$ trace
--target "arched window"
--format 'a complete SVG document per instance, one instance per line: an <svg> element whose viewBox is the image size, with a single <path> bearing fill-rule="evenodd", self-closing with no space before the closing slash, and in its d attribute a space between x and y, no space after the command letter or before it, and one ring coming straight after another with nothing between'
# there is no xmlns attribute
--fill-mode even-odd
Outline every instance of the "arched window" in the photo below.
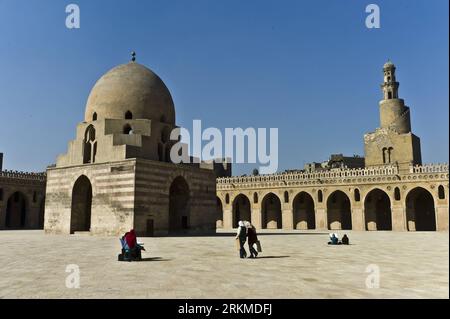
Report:
<svg viewBox="0 0 450 319"><path fill-rule="evenodd" d="M438 188L438 198L441 199L445 199L445 191L443 186L441 184Z"/></svg>
<svg viewBox="0 0 450 319"><path fill-rule="evenodd" d="M383 162L385 165L387 162L387 148L383 148L382 150Z"/></svg>
<svg viewBox="0 0 450 319"><path fill-rule="evenodd" d="M388 92L388 99L392 99L392 92Z"/></svg>
<svg viewBox="0 0 450 319"><path fill-rule="evenodd" d="M229 194L227 193L225 197L225 200L226 204L229 204L230 200Z"/></svg>
<svg viewBox="0 0 450 319"><path fill-rule="evenodd" d="M93 121L96 121L97 119L97 114L98 113L94 112L92 118Z"/></svg>
<svg viewBox="0 0 450 319"><path fill-rule="evenodd" d="M254 203L258 203L258 194L255 192L253 195L253 199Z"/></svg>
<svg viewBox="0 0 450 319"><path fill-rule="evenodd" d="M131 111L127 111L125 114L125 119L132 119L133 118L132 113Z"/></svg>
<svg viewBox="0 0 450 319"><path fill-rule="evenodd" d="M323 200L323 194L321 190L319 190L318 193L318 202L322 202Z"/></svg>
<svg viewBox="0 0 450 319"><path fill-rule="evenodd" d="M399 201L401 198L400 190L397 186L394 190L394 199L397 201Z"/></svg>
<svg viewBox="0 0 450 319"><path fill-rule="evenodd" d="M393 161L393 149L394 148L390 147L388 149L388 163L392 163Z"/></svg>
<svg viewBox="0 0 450 319"><path fill-rule="evenodd" d="M35 203L37 200L37 193L35 190L33 193L33 202Z"/></svg>
<svg viewBox="0 0 450 319"><path fill-rule="evenodd" d="M360 200L360 193L359 189L356 188L354 191L354 198L356 202L359 202Z"/></svg>
<svg viewBox="0 0 450 319"><path fill-rule="evenodd" d="M94 163L95 161L97 147L96 134L95 129L93 125L89 125L86 130L84 139L83 144L83 163Z"/></svg>
<svg viewBox="0 0 450 319"><path fill-rule="evenodd" d="M4 189L0 188L0 201L3 201L3 190Z"/></svg>
<svg viewBox="0 0 450 319"><path fill-rule="evenodd" d="M284 194L284 202L287 203L289 202L289 195L288 191L285 191Z"/></svg>
<svg viewBox="0 0 450 319"><path fill-rule="evenodd" d="M164 115L162 115L160 119L160 122L165 123L166 121L166 119Z"/></svg>
<svg viewBox="0 0 450 319"><path fill-rule="evenodd" d="M128 124L126 124L123 129L123 134L128 134L126 135L133 134L132 127Z"/></svg>

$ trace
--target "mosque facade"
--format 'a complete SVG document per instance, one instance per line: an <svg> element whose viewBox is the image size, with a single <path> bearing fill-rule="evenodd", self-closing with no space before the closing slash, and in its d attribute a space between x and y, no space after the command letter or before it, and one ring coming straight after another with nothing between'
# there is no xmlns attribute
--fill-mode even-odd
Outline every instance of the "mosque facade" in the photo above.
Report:
<svg viewBox="0 0 450 319"><path fill-rule="evenodd" d="M340 167L314 170L317 165L310 164L306 170L292 170L270 175L259 175L235 177L218 177L217 182L216 210L223 218L216 223L222 228L229 229L235 228L239 220L247 220L260 229L293 229L346 230L441 231L448 231L448 197L449 185L448 164L422 164L420 140L411 130L410 109L398 95L399 83L396 78L396 66L390 61L383 66L382 99L379 103L380 125L375 131L364 135L364 148L365 154L362 167Z"/></svg>

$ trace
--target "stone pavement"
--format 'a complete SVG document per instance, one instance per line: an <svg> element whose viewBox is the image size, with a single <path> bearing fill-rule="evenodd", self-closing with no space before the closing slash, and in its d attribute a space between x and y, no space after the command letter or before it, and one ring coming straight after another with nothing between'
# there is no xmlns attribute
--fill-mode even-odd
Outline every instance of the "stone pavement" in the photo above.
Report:
<svg viewBox="0 0 450 319"><path fill-rule="evenodd" d="M399 232L348 232L352 246L327 246L328 233L315 231L296 231L276 233L268 231L259 235L264 250L259 259L239 259L232 234L223 233L208 237L177 237L139 238L149 251L143 252L144 262L117 262L120 245L118 238L75 235L46 235L41 231L0 231L0 298L232 298L449 298L449 232L419 232L415 233ZM66 267L70 264L77 264L80 270L80 289L66 289ZM380 288L366 288L366 268L373 263L380 268Z"/></svg>

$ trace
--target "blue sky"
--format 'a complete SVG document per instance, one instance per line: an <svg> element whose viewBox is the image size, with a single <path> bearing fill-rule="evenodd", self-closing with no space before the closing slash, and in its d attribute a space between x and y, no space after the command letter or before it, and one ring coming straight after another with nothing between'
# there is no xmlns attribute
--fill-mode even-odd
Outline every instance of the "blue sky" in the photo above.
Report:
<svg viewBox="0 0 450 319"><path fill-rule="evenodd" d="M374 130L379 123L378 102L381 98L382 65L389 57L397 66L397 77L400 82L400 95L411 108L413 132L421 138L423 162L448 162L449 75L448 0L346 1L341 0L307 1L239 1L235 0L147 1L124 1L0 0L0 152L5 153L4 168L9 169L40 171L55 161L57 155L66 152L68 141L74 138L76 124L83 120L86 100L90 90L98 78L112 67L128 62L130 50L136 50L138 61L155 71L169 87L175 102L178 125L190 128L193 119L201 119L204 127L279 127L279 170L301 168L305 162L326 160L331 153L363 154L363 134ZM81 12L81 28L69 30L65 26L65 6L71 3L79 4ZM365 28L365 6L371 3L377 3L381 10L381 29ZM254 164L235 166L234 174L249 173Z"/></svg>

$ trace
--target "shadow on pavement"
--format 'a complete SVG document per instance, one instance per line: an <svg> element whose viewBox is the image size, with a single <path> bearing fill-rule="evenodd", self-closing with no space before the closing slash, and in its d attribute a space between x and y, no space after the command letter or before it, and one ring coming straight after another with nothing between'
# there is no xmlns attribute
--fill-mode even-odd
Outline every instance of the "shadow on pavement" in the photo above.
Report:
<svg viewBox="0 0 450 319"><path fill-rule="evenodd" d="M147 258L143 258L139 261L169 261L172 259L165 259L161 257L145 257Z"/></svg>

